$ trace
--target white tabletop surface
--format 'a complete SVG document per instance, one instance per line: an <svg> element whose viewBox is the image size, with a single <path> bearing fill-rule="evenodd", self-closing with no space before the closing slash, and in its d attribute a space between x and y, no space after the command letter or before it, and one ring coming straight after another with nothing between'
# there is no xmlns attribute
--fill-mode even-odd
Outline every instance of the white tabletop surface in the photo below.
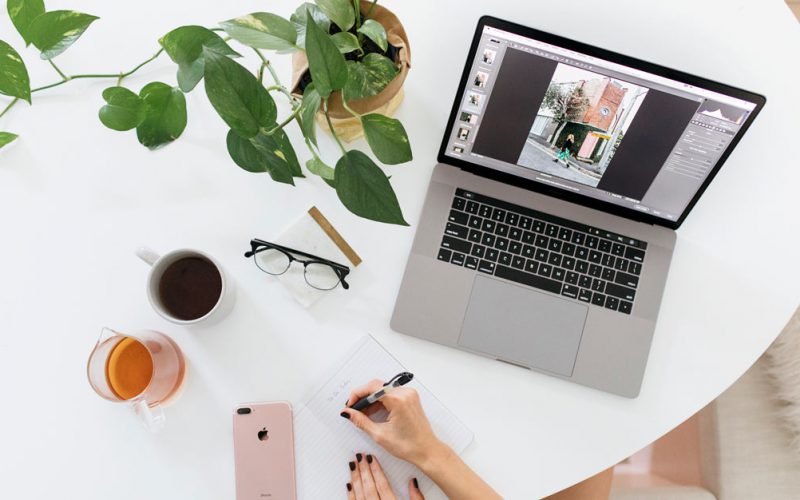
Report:
<svg viewBox="0 0 800 500"><path fill-rule="evenodd" d="M225 128L200 88L188 96L189 125L178 142L153 153L138 145L134 133L109 132L96 119L106 82L77 81L35 96L33 107L21 103L0 121L0 129L19 133L22 139L0 153L0 378L4 402L0 411L0 498L233 499L232 407L241 401L295 400L362 334L372 333L474 431L475 439L464 459L509 499L530 499L556 491L616 463L661 436L720 394L754 362L776 336L800 300L797 256L800 171L796 159L800 29L781 0L681 0L654 3L635 0L553 2L436 0L386 3L404 20L413 48L413 67L406 85L406 99L398 113L409 132L415 155L413 163L388 169L411 228L382 225L351 216L319 178L303 180L294 188L239 170L226 155ZM438 146L476 21L488 13L766 94L768 105L681 229L641 395L631 401L397 334L389 329L389 320ZM287 16L296 3L287 0L210 2L49 0L48 8L73 8L102 17L59 61L68 73L126 70L155 53L158 37L181 24L210 24L252 11L269 9ZM159 435L149 435L124 405L105 402L92 392L85 377L85 361L103 325L127 331L150 327L168 333L181 345L191 365L184 394L167 412L167 426ZM357 284L348 292L335 292L309 311L299 308L282 287L241 256L251 237L269 238L314 203L328 216L366 261ZM132 252L143 243L163 252L183 246L204 249L222 261L236 282L239 294L234 312L218 326L189 328L168 324L152 311L144 294L146 267ZM164 57L127 82L136 91L153 79L174 83L174 65ZM35 86L56 81L54 72L31 49L23 52ZM20 41L4 13L0 17L0 37L21 49ZM289 80L289 57L274 57L280 75ZM335 159L335 145L325 137L322 148Z"/></svg>

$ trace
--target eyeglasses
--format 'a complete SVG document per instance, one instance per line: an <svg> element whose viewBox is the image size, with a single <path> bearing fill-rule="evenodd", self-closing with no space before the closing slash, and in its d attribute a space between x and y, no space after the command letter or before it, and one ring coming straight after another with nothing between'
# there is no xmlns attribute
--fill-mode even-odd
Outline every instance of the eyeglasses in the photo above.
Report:
<svg viewBox="0 0 800 500"><path fill-rule="evenodd" d="M343 289L349 289L349 284L344 280L350 271L349 267L334 262L317 256L257 239L251 239L251 250L243 255L248 258L253 257L254 261L258 268L268 274L276 276L286 273L294 261L304 265L304 277L307 284L316 289L325 291L333 289L341 282Z"/></svg>

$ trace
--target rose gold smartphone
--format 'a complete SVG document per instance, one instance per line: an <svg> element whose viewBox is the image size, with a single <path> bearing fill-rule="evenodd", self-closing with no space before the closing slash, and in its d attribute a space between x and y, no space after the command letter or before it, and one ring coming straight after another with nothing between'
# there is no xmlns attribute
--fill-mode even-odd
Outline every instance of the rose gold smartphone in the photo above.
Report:
<svg viewBox="0 0 800 500"><path fill-rule="evenodd" d="M236 500L296 500L292 409L288 402L241 404L234 412L233 421L236 486Z"/></svg>

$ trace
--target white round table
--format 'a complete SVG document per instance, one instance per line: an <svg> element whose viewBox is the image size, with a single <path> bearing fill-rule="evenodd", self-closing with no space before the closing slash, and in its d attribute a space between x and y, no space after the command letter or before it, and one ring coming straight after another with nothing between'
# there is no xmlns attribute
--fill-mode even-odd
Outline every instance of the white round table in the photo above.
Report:
<svg viewBox="0 0 800 500"><path fill-rule="evenodd" d="M413 66L398 115L409 132L415 155L413 163L388 169L411 228L382 225L351 216L318 177L302 180L293 188L238 169L226 155L224 126L200 88L187 96L190 123L179 141L154 153L138 145L134 134L108 131L96 119L108 81L76 81L35 95L33 107L20 103L0 121L0 129L21 134L16 144L0 152L0 377L4 402L0 417L0 498L224 499L234 497L231 409L240 401L296 400L362 335L370 332L475 432L475 443L463 454L466 461L508 499L530 499L552 493L610 466L653 441L707 404L735 381L766 350L800 300L798 261L800 172L796 161L800 29L781 0L738 0L646 2L632 0L555 2L438 0L433 2L385 2L404 22L413 47ZM389 320L443 130L477 19L481 14L491 14L762 93L768 97L767 106L681 229L642 391L637 400L624 399L391 332ZM69 73L127 70L156 51L158 37L182 24L209 24L261 9L289 15L297 1L170 2L150 0L125 3L86 0L60 4L102 17L57 61ZM189 361L189 379L181 398L167 410L167 428L151 436L124 405L109 404L92 393L85 376L85 361L104 324L125 331L147 328L163 331L177 340ZM312 204L320 208L365 260L357 287L334 292L308 311L298 306L282 287L242 256L251 237L272 238ZM186 328L164 322L148 305L144 291L146 268L132 253L141 244L163 252L180 247L199 247L220 259L238 285L234 312L218 326ZM174 84L174 65L164 56L125 82L136 91L154 79ZM57 81L57 76L32 48L22 52L35 86ZM0 37L21 50L22 44L4 13L0 17ZM289 57L274 56L279 75L289 82ZM334 144L328 136L321 140L329 159L336 159Z"/></svg>

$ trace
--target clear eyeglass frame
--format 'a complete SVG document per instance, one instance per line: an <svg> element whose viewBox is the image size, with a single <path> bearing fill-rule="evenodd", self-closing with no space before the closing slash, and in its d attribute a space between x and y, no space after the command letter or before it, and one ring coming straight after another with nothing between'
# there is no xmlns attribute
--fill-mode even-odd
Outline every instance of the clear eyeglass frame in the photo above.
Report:
<svg viewBox="0 0 800 500"><path fill-rule="evenodd" d="M328 291L337 287L341 283L343 289L350 289L346 279L350 271L350 267L311 254L258 239L252 239L250 243L252 249L243 255L247 258L252 258L259 269L267 274L278 276L286 273L294 262L304 265L304 278L307 284L313 288L323 291Z"/></svg>

